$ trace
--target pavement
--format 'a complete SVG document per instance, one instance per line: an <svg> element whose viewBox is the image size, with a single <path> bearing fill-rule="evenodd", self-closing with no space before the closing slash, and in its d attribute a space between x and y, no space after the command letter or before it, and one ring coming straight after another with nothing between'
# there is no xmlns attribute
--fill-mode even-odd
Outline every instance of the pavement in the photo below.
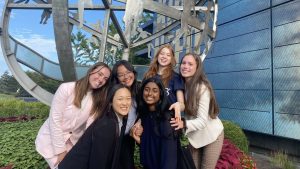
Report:
<svg viewBox="0 0 300 169"><path fill-rule="evenodd" d="M249 151L249 155L253 158L257 165L257 169L285 169L274 165L271 161L272 158L271 151L266 150L254 147L250 147ZM295 169L300 169L300 157L291 156L287 157L292 161L295 167Z"/></svg>

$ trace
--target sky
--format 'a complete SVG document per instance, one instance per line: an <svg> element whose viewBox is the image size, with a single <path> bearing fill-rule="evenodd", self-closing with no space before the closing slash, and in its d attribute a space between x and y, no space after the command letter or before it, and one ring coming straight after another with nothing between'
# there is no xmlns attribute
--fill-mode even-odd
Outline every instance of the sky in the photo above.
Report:
<svg viewBox="0 0 300 169"><path fill-rule="evenodd" d="M8 69L5 62L3 56L2 49L0 46L0 66L1 64L0 69L0 74L1 76L4 72L4 71L8 70ZM2 18L2 13L3 9L4 1L0 1L0 18ZM1 45L1 41L0 43Z"/></svg>
<svg viewBox="0 0 300 169"><path fill-rule="evenodd" d="M45 57L52 61L57 62L57 55L54 36L53 21L52 15L46 24L40 24L40 18L43 11L41 10L25 10L16 9L12 11L9 22L10 23L9 28L9 34L19 41L26 45ZM104 12L100 11L85 11L84 18L88 23L96 23L99 19L103 24ZM3 57L2 49L0 47L0 76L5 71L9 70L5 61ZM0 0L0 15L2 19L2 13L4 6L5 0ZM120 23L122 24L121 20L122 20L123 13L119 11L116 15ZM77 0L69 0L69 3L72 4L77 2ZM115 6L121 4L115 2ZM28 1L33 4L32 0ZM77 31L78 29L76 28L73 30ZM94 0L94 5L97 1Z"/></svg>

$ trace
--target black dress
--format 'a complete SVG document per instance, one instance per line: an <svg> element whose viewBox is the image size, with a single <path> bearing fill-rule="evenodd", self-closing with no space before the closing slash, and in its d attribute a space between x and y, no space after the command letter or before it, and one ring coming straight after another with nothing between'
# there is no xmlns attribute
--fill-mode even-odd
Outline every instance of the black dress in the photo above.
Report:
<svg viewBox="0 0 300 169"><path fill-rule="evenodd" d="M174 113L171 111L167 111L160 115L156 112L143 112L141 119L143 128L143 132L141 138L140 153L141 163L145 169L177 169L177 152L178 138L177 134L171 126L170 123L170 118L174 116Z"/></svg>
<svg viewBox="0 0 300 169"><path fill-rule="evenodd" d="M119 136L119 128L117 119L111 117L105 116L100 119L95 120L79 140L65 157L58 167L60 169L121 169L122 167L120 166L119 159L121 147L122 138L123 138L127 120L123 121L123 125L121 129L121 133Z"/></svg>

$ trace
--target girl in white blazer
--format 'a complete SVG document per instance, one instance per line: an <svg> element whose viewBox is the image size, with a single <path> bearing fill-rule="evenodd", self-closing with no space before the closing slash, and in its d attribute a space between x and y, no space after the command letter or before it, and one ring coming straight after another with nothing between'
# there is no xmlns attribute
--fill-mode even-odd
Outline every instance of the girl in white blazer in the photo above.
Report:
<svg viewBox="0 0 300 169"><path fill-rule="evenodd" d="M86 129L98 115L96 112L101 112L102 104L106 97L108 85L107 81L108 81L111 73L110 68L105 63L99 62L92 66L87 72L86 76L75 82L62 83L57 90L52 101L49 117L42 126L39 131L35 142L37 151L45 158L51 169L55 168L82 135Z"/></svg>
<svg viewBox="0 0 300 169"><path fill-rule="evenodd" d="M185 133L189 141L193 159L197 169L214 169L218 160L222 147L224 138L223 125L221 121L218 117L219 110L212 87L205 74L203 70L201 58L197 55L192 53L188 53L182 58L180 66L180 74L184 79L186 88L185 89L185 118L181 121L177 121L174 119L171 120L172 126L176 127L176 129L185 128Z"/></svg>

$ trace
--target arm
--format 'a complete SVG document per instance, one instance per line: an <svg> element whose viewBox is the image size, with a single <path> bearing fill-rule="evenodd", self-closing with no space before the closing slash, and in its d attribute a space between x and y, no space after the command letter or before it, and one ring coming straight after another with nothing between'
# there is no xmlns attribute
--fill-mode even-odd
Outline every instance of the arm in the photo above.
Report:
<svg viewBox="0 0 300 169"><path fill-rule="evenodd" d="M177 102L174 103L170 106L169 110L170 110L174 109L175 113L175 119L178 118L180 122L181 118L181 112L184 111L185 107L184 102L184 95L182 90L177 90L176 92Z"/></svg>
<svg viewBox="0 0 300 169"><path fill-rule="evenodd" d="M176 121L175 117L174 119L173 117L170 122L172 127L175 127L175 130L185 128L186 134L193 131L198 130L200 130L206 127L208 119L209 119L209 110L210 94L206 87L204 90L201 94L197 115L195 119L187 120L183 119L182 121Z"/></svg>
<svg viewBox="0 0 300 169"><path fill-rule="evenodd" d="M209 90L205 87L203 92L201 94L200 100L198 104L199 105L197 113L197 117L195 119L187 120L186 121L186 134L193 131L197 130L201 130L205 128L207 124L208 119L210 118L209 115L209 111L210 95Z"/></svg>
<svg viewBox="0 0 300 169"><path fill-rule="evenodd" d="M54 151L55 154L64 154L66 151L65 143L63 133L62 126L63 112L64 112L67 105L67 101L70 96L70 95L69 91L74 89L68 89L69 86L65 84L60 85L60 86L56 92L52 101L49 118L49 121L50 135Z"/></svg>

